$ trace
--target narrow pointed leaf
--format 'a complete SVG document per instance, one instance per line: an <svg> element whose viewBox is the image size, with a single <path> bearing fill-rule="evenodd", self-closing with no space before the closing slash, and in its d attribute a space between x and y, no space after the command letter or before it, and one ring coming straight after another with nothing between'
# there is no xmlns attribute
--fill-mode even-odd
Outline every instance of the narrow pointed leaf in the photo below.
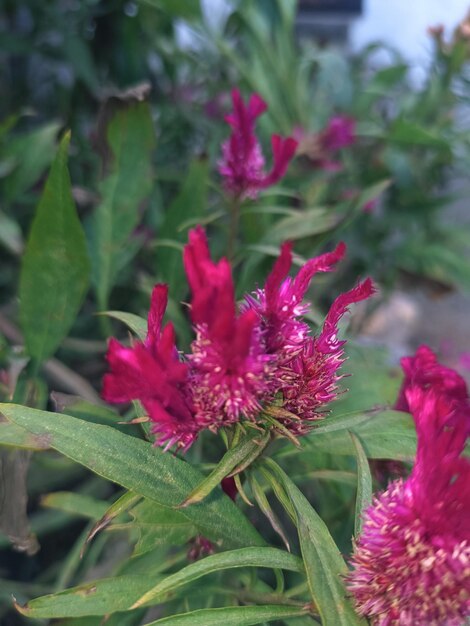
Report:
<svg viewBox="0 0 470 626"><path fill-rule="evenodd" d="M90 542L96 535L99 532L109 524L119 515L127 511L138 503L142 496L132 493L131 491L127 491L120 497L100 515L100 517L88 534L86 542Z"/></svg>
<svg viewBox="0 0 470 626"><path fill-rule="evenodd" d="M181 505L183 507L202 501L212 490L220 484L221 480L231 473L237 466L241 465L246 458L253 460L262 452L269 439L269 434L265 435L262 433L255 431L242 438L238 444L226 452L222 459L214 470L190 494Z"/></svg>
<svg viewBox="0 0 470 626"><path fill-rule="evenodd" d="M266 464L282 483L294 510L299 537L301 550L313 603L320 614L322 626L365 626L366 622L357 616L351 604L346 597L346 590L343 583L343 578L349 571L326 525L313 508L305 497L282 469L273 460L268 460Z"/></svg>
<svg viewBox="0 0 470 626"><path fill-rule="evenodd" d="M281 620L286 618L305 615L305 611L297 607L290 607L279 605L268 605L264 606L245 606L227 607L212 609L202 609L179 615L164 618L147 624L147 626L251 626L268 622Z"/></svg>
<svg viewBox="0 0 470 626"><path fill-rule="evenodd" d="M65 492L54 492L46 495L41 498L41 505L44 507L57 509L67 513L91 519L98 519L103 515L107 508L107 503L83 494L63 491Z"/></svg>
<svg viewBox="0 0 470 626"><path fill-rule="evenodd" d="M17 607L22 614L34 618L46 618L79 617L89 615L100 615L121 611L127 611L145 604L155 604L175 597L179 592L184 593L184 586L207 574L225 569L241 567L275 567L295 571L302 571L302 562L300 558L274 548L247 548L210 556L191 564L174 574L163 579L161 573L154 573L125 575L97 580L57 593L44 596L33 600L23 607Z"/></svg>
<svg viewBox="0 0 470 626"><path fill-rule="evenodd" d="M125 435L110 427L94 424L66 415L37 410L11 404L0 404L0 413L8 420L47 440L51 447L102 476L119 484L136 493L154 500L171 508L176 502L184 500L190 490L200 484L202 477L201 473L187 463L142 440ZM239 547L249 545L263 545L264 541L232 501L219 489L211 494L201 505L184 509L184 514L205 536L214 541L220 541L224 547Z"/></svg>
<svg viewBox="0 0 470 626"><path fill-rule="evenodd" d="M174 594L177 589L203 576L213 572L231 568L246 567L263 567L289 570L299 572L303 571L303 564L300 558L281 550L274 548L264 547L266 548L244 548L209 556L193 563L163 580L145 594L135 603L134 608L147 604L161 602Z"/></svg>
<svg viewBox="0 0 470 626"><path fill-rule="evenodd" d="M364 449L359 438L352 432L350 434L356 451L357 467L358 474L356 503L355 516L355 536L358 537L361 531L364 512L370 504L372 500L372 479L368 460Z"/></svg>
<svg viewBox="0 0 470 626"><path fill-rule="evenodd" d="M84 233L78 217L72 196L70 179L67 168L67 156L70 134L65 134L57 155L53 163L31 228L24 255L20 278L20 318L27 350L30 356L38 362L42 362L53 354L70 329L87 290L90 272Z"/></svg>
<svg viewBox="0 0 470 626"><path fill-rule="evenodd" d="M119 321L123 323L142 341L146 340L147 332L147 320L135 314L118 311L106 311L100 314L106 315Z"/></svg>

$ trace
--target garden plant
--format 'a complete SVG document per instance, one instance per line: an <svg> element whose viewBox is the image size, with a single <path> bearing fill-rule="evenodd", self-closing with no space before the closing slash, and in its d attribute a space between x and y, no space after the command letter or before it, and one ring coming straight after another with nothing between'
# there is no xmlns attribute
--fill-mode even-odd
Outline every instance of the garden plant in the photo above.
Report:
<svg viewBox="0 0 470 626"><path fill-rule="evenodd" d="M0 256L2 262L0 316L0 622L9 625L118 626L246 626L269 623L290 626L464 626L470 614L470 396L462 374L442 363L433 346L413 346L398 364L383 346L366 341L362 332L375 309L405 280L443 290L469 290L468 233L445 222L445 210L455 193L451 182L468 171L470 136L464 106L468 98L469 25L465 19L452 36L431 28L434 57L420 86L410 83L409 66L390 49L388 66L374 66L380 43L353 57L295 36L296 1L239 2L215 23L194 3L150 0L113 9L99 3L7 6L4 20L13 31L28 25L39 43L34 53L5 39L10 69L21 67L16 83L5 69L6 99L0 106ZM109 50L93 36L111 32ZM178 37L183 25L191 41L184 46ZM33 68L45 83L38 89Z"/></svg>

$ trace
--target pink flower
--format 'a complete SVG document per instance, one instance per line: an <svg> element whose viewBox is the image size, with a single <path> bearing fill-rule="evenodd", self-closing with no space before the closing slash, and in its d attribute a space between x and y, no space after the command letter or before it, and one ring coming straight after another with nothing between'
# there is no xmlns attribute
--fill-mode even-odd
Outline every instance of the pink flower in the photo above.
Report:
<svg viewBox="0 0 470 626"><path fill-rule="evenodd" d="M323 131L315 134L308 134L300 128L296 128L296 136L299 140L297 154L301 155L304 154L313 162L314 166L326 171L337 172L342 169L342 163L334 159L336 153L343 148L351 145L356 141L355 128L356 123L355 119L347 116L338 115L331 118Z"/></svg>
<svg viewBox="0 0 470 626"><path fill-rule="evenodd" d="M292 244L288 241L281 246L281 253L266 281L265 287L246 297L248 306L256 311L263 321L263 329L268 351L272 353L277 353L281 350L289 353L289 357L297 353L304 344L309 332L309 325L301 318L308 312L309 304L303 301L305 295L315 274L319 272L332 271L335 264L341 260L347 247L341 242L332 253L327 253L309 260L299 271L296 277L292 278L287 276L292 264Z"/></svg>
<svg viewBox="0 0 470 626"><path fill-rule="evenodd" d="M239 421L241 417L254 420L261 410L261 399L269 389L269 370L271 358L265 351L257 316L254 311L247 310L237 315L233 283L229 261L222 259L217 265L211 260L205 233L200 227L190 232L189 243L184 250L184 264L192 294L191 316L195 326L196 338L192 345L192 352L190 356L192 388L197 422L212 430Z"/></svg>
<svg viewBox="0 0 470 626"><path fill-rule="evenodd" d="M333 153L354 143L356 139L355 130L356 123L355 119L347 116L339 115L331 118L328 123L327 127L320 133L319 137L320 145L325 152Z"/></svg>
<svg viewBox="0 0 470 626"><path fill-rule="evenodd" d="M224 178L224 186L227 193L233 196L243 198L255 198L260 190L275 184L285 175L288 166L295 153L297 142L291 137L283 138L278 135L272 135L273 166L270 172L266 174L264 170L265 163L261 148L255 133L255 121L267 109L267 105L258 94L252 94L246 106L238 90L232 90L233 113L226 116L226 120L232 128L232 133L229 139L222 145L222 158L219 164L219 172Z"/></svg>
<svg viewBox="0 0 470 626"><path fill-rule="evenodd" d="M306 434L313 426L312 422L325 416L325 405L336 398L338 391L338 382L343 377L337 373L345 359L344 354L344 345L347 341L338 339L338 323L351 304L369 298L375 291L371 280L367 279L351 290L338 296L331 306L319 335L308 339L302 347L301 351L289 361L283 360L277 372L279 388L283 395L285 409L298 416L302 420L291 420L287 418L284 423L296 435Z"/></svg>
<svg viewBox="0 0 470 626"><path fill-rule="evenodd" d="M464 379L454 370L439 363L433 351L427 345L422 345L417 350L414 356L401 359L401 364L405 375L395 407L396 410L410 412L407 396L408 390L412 387L419 387L423 389L433 388L435 390L463 400L467 397L467 388Z"/></svg>
<svg viewBox="0 0 470 626"><path fill-rule="evenodd" d="M307 323L302 319L309 307L303 300L313 277L317 272L331 271L345 253L345 245L341 242L334 251L309 260L299 271L295 278L286 277L292 262L291 243L282 245L281 254L267 280L265 288L246 298L246 305L257 312L260 317L267 350L275 358L271 390L272 394L282 393L284 409L293 415L280 418L281 422L295 434L303 434L312 428L312 421L324 417L324 406L336 397L339 376L338 371L344 360L344 341L338 339L338 324L350 304L368 298L373 292L372 282L368 279L350 291L341 295L335 300L326 317L322 331L317 337L312 337Z"/></svg>
<svg viewBox="0 0 470 626"><path fill-rule="evenodd" d="M137 342L130 348L125 347L112 337L109 342L107 359L112 371L104 376L102 395L105 400L112 403L126 403L136 399L141 401L153 424L152 430L158 437L158 443L170 447L176 443L186 449L192 444L200 428L194 420L192 400L188 384L188 365L180 361L175 345L174 328L170 322L162 329L163 316L167 305L168 291L166 285L156 285L152 294L151 306L148 318L148 334L145 342Z"/></svg>
<svg viewBox="0 0 470 626"><path fill-rule="evenodd" d="M318 337L311 336L309 327L302 317L309 308L303 300L315 272L331 270L344 254L345 247L342 243L334 251L308 261L293 278L287 277L292 261L291 245L285 243L264 288L246 297L241 307L237 307L230 263L224 258L217 262L212 261L204 229L198 227L189 233L189 241L184 250L184 265L192 297L190 311L195 333L189 354L179 355L175 345L175 334L172 324L161 327L169 293L165 285L157 285L153 290L146 340L126 347L111 338L107 355L111 370L103 379L103 396L109 402L122 403L140 399L152 422L158 444L168 447L176 445L186 450L204 428L216 433L221 427L247 420L269 429L274 423L263 410L283 402L281 423L295 434L307 432L311 421L323 416L322 407L334 397L339 376L337 372L343 361L343 343L337 337L337 324L349 305L367 297L373 292L369 280L335 300Z"/></svg>
<svg viewBox="0 0 470 626"><path fill-rule="evenodd" d="M404 360L405 376L404 397L416 423L418 443L415 465L409 479L394 481L385 492L379 495L365 514L362 534L355 548L352 563L355 570L349 575L348 586L354 596L358 612L377 626L461 626L470 611L470 462L462 453L470 433L470 402L466 389L464 397L458 374L438 364L430 349L422 346L414 357Z"/></svg>

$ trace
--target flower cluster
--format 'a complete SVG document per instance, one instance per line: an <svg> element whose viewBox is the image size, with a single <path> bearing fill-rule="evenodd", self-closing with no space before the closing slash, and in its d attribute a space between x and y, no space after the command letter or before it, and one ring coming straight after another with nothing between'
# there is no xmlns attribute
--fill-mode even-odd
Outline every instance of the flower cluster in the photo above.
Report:
<svg viewBox="0 0 470 626"><path fill-rule="evenodd" d="M165 285L157 285L153 290L146 341L126 347L111 338L107 357L111 370L104 378L103 395L107 401L117 403L140 400L153 423L153 430L160 445L188 448L203 428L216 432L219 428L245 420L261 424L275 403L275 420L272 414L269 422L294 435L303 434L311 428L313 421L323 416L325 404L335 397L340 376L338 371L344 359L343 344L337 335L338 323L350 304L367 298L373 291L372 282L367 280L335 300L318 335L313 337L303 317L309 308L303 299L315 273L330 271L345 253L345 246L341 243L334 252L309 260L293 279L288 275L292 262L291 244L285 243L264 288L246 295L239 307L236 302L231 267L225 257L216 264L211 258L204 229L198 227L189 233L189 241L184 250L184 266L192 298L190 312L195 334L190 353L183 356L178 353L172 324L162 325L169 291Z"/></svg>
<svg viewBox="0 0 470 626"><path fill-rule="evenodd" d="M258 94L252 94L246 106L239 92L235 88L232 92L233 112L225 118L232 129L231 137L222 145L222 157L219 163L219 172L223 177L225 190L229 195L239 198L256 198L259 191L276 183L285 175L288 166L296 151L297 143L292 137L283 138L277 134L272 136L273 165L269 174L264 171L265 160L258 140L255 133L255 124L258 117L267 110L267 105Z"/></svg>
<svg viewBox="0 0 470 626"><path fill-rule="evenodd" d="M359 613L370 618L373 624L379 626L461 626L470 612L470 460L462 455L470 430L470 401L464 380L454 371L440 364L431 350L422 345L414 356L402 360L405 378L397 404L398 409L411 412L415 420L418 441L415 465L409 478L392 482L386 491L378 496L365 514L362 534L355 548L352 563L354 568L347 585L354 596Z"/></svg>

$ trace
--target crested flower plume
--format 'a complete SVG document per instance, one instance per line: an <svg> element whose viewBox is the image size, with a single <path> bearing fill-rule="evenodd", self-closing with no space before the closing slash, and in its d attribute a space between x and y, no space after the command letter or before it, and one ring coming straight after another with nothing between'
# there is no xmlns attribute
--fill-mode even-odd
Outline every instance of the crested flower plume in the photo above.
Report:
<svg viewBox="0 0 470 626"><path fill-rule="evenodd" d="M272 185L279 181L286 173L288 166L296 151L297 143L292 137L283 138L278 135L273 135L271 140L273 156L273 165L269 174L264 171L265 161L259 142L255 133L255 124L258 117L267 110L267 105L258 94L252 94L246 106L238 90L234 88L232 92L233 112L225 118L232 129L231 137L222 145L222 157L219 163L219 171L223 178L226 192L230 195L241 198L255 198L259 191Z"/></svg>
<svg viewBox="0 0 470 626"><path fill-rule="evenodd" d="M121 403L140 400L148 414L159 445L188 448L203 428L216 433L221 427L245 421L286 434L301 435L311 428L312 422L325 414L325 405L336 396L344 342L337 337L337 324L351 303L367 298L373 291L372 283L367 280L335 300L318 335L314 337L303 317L310 306L303 300L316 272L331 271L344 254L345 246L341 244L333 251L307 261L294 278L288 276L292 261L291 243L285 243L264 288L245 296L241 306L237 307L230 263L224 258L217 262L212 261L204 229L197 227L189 233L189 241L184 250L184 265L191 296L190 313L195 335L189 354L180 355L175 346L175 333L171 323L161 326L169 295L166 285L157 285L153 290L146 340L126 347L114 339L110 340L107 357L111 370L104 378L103 396L108 402Z"/></svg>
<svg viewBox="0 0 470 626"><path fill-rule="evenodd" d="M461 626L470 614L470 460L462 455L470 430L470 402L465 383L456 372L440 364L430 349L422 345L414 356L402 360L405 378L397 406L412 412L416 425L418 444L415 464L409 479L393 481L386 491L377 496L365 515L362 534L355 548L352 563L354 569L349 576L348 586L355 598L358 613L369 618L374 626Z"/></svg>
<svg viewBox="0 0 470 626"><path fill-rule="evenodd" d="M200 226L189 234L189 243L184 250L184 264L192 296L191 315L196 335L189 358L191 365L191 383L197 419L199 423L212 430L239 421L241 417L254 420L261 409L260 400L269 389L270 357L265 351L256 314L248 310L237 315L231 268L229 262L224 258L216 264L211 260L205 232Z"/></svg>

